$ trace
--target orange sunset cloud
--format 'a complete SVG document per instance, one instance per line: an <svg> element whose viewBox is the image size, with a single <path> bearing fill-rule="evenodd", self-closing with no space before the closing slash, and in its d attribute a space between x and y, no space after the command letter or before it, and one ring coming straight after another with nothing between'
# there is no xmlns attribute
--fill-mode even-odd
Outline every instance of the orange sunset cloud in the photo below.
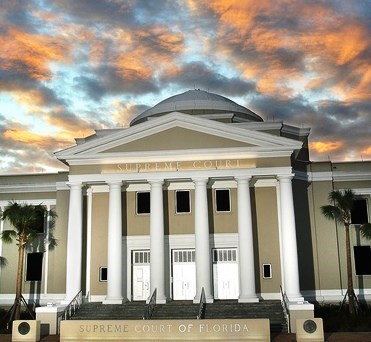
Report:
<svg viewBox="0 0 371 342"><path fill-rule="evenodd" d="M319 159L349 160L355 156L371 157L369 139L371 91L370 44L371 28L368 21L370 6L362 1L253 0L163 1L160 6L154 1L130 1L112 0L90 1L56 0L49 2L35 0L31 1L5 1L0 10L0 126L3 151L6 159L10 160L14 146L29 153L30 149L37 151L43 163L50 156L50 163L55 163L51 152L74 143L74 139L90 135L97 129L127 126L134 116L167 97L196 88L225 96L257 113L265 121L274 120L298 127L311 128L310 145L312 156ZM15 157L13 162L6 162L3 172L14 170L23 163Z"/></svg>
<svg viewBox="0 0 371 342"><path fill-rule="evenodd" d="M38 34L33 34L12 28L8 28L5 34L0 34L0 57L3 61L0 67L0 69L9 70L27 74L32 78L39 80L45 80L50 79L51 73L48 64L49 62L53 62L67 61L69 48L65 41L54 37L45 36Z"/></svg>
<svg viewBox="0 0 371 342"><path fill-rule="evenodd" d="M316 141L314 142L310 142L310 144L309 145L312 150L319 153L325 153L337 150L343 147L343 142L339 141Z"/></svg>
<svg viewBox="0 0 371 342"><path fill-rule="evenodd" d="M65 137L62 139L53 139L48 135L42 135L38 133L34 133L26 130L18 129L7 129L3 134L5 139L29 145L34 146L41 149L47 149L45 150L55 149L62 146L65 146L66 143L71 143L71 139L65 139Z"/></svg>

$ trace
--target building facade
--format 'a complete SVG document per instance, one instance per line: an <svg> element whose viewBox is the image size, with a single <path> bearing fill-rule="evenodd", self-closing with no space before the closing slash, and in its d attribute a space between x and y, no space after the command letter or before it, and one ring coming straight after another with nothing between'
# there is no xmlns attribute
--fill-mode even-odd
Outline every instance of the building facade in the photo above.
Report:
<svg viewBox="0 0 371 342"><path fill-rule="evenodd" d="M357 196L356 207L352 216L353 273L356 291L360 296L371 298L371 256L370 243L359 235L359 224L370 220L371 162L313 162L309 161L308 140L310 130L291 126L281 122L264 122L260 116L222 96L199 90L192 90L165 100L136 117L128 128L97 130L92 136L76 140L76 145L55 153L55 157L68 166L69 171L52 174L0 175L0 209L4 211L10 200L44 205L56 211L58 216L54 232L59 244L52 252L40 244L29 246L25 263L24 297L43 303L69 302L80 290L92 301L107 303L122 303L126 301L145 301L156 288L158 304L172 300L191 300L198 302L203 288L208 302L218 299L235 299L241 302L253 302L262 299L280 299L282 290L292 302L310 298L320 301L340 301L346 293L345 230L322 216L320 207L328 203L328 193L334 189L353 189ZM15 246L0 242L0 254L8 259L8 265L0 270L0 303L11 303L14 298L17 252ZM9 223L1 221L0 231L7 229ZM44 235L48 233L49 221L45 219Z"/></svg>

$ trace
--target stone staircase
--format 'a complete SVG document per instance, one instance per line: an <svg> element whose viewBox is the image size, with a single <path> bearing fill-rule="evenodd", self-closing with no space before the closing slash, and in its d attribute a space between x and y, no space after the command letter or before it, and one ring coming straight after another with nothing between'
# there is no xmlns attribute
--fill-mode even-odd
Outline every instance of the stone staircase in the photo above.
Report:
<svg viewBox="0 0 371 342"><path fill-rule="evenodd" d="M146 302L128 302L122 305L110 304L103 305L101 302L91 302L89 303L84 303L72 318L74 320L141 320L144 312L146 308Z"/></svg>
<svg viewBox="0 0 371 342"><path fill-rule="evenodd" d="M279 300L265 300L258 303L238 303L234 300L225 300L221 301L216 301L212 304L206 304L205 319L245 319L268 318L270 319L270 324L271 332L279 333L282 332L288 333L288 327L281 303Z"/></svg>
<svg viewBox="0 0 371 342"><path fill-rule="evenodd" d="M224 300L205 305L206 307L204 319L241 319L270 318L271 333L287 332L288 328L280 301L276 300L265 300L258 303L239 303L235 300ZM95 303L84 303L72 319L79 320L141 320L146 307L145 302L129 302L122 305L106 305ZM197 319L199 304L194 304L190 301L172 301L164 305L157 305L152 316L152 320L173 319Z"/></svg>

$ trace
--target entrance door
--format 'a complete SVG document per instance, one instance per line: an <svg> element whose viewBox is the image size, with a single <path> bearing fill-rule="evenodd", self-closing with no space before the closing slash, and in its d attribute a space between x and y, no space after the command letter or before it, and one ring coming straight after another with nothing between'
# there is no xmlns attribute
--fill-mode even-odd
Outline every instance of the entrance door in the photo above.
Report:
<svg viewBox="0 0 371 342"><path fill-rule="evenodd" d="M237 261L237 249L213 249L213 267L214 289L214 299L237 299L239 294L238 264Z"/></svg>
<svg viewBox="0 0 371 342"><path fill-rule="evenodd" d="M133 301L146 301L150 294L150 251L134 251L133 254Z"/></svg>
<svg viewBox="0 0 371 342"><path fill-rule="evenodd" d="M173 250L173 300L193 300L196 294L196 282L195 259L195 250Z"/></svg>

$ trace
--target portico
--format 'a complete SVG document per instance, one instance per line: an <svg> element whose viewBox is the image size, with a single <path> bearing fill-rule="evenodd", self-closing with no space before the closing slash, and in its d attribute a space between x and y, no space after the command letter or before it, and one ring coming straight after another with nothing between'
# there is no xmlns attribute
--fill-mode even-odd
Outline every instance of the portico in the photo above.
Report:
<svg viewBox="0 0 371 342"><path fill-rule="evenodd" d="M170 255L166 253L164 221L166 221L163 198L170 184L185 180L192 185L195 199L194 208L194 234L190 234L190 243L187 247L195 250L196 288L194 301L198 303L202 288L204 288L207 301L212 302L214 298L213 293L211 252L213 247L210 243L210 235L209 209L213 204L209 202L207 192L213 182L223 180L237 189L238 231L235 235L236 247L238 251L239 302L258 301L261 294L256 294L256 272L260 271L255 269L257 251L254 251L252 214L250 192L255 186L259 186L259 179L274 188L278 195L277 211L279 207L281 220L279 225L282 238L280 246L282 255L283 273L281 282L290 298L297 300L301 298L297 262L297 252L291 182L292 176L290 167L276 168L232 169L217 170L169 171L165 172L125 174L120 173L71 176L70 212L74 218L69 220L69 231L73 232L75 245L69 244L67 261L73 258L74 262L67 264L67 276L66 280L67 296L73 297L82 287L75 279L81 279L81 274L77 274L79 269L77 262L82 254L82 244L75 243L82 240L81 219L82 189L94 187L98 184L105 184L108 192L108 202L107 291L104 303L119 303L130 298L123 291L122 281L128 281L123 272L122 263L127 263L129 270L131 261L128 255L124 255L122 247L125 239L122 234L122 212L128 209L122 207L121 198L127 185L136 183L147 184L151 197L149 219L150 223L149 236L150 262L150 293L157 289L157 303L166 303L172 296L170 273L167 269L171 264ZM131 288L131 283L125 287ZM142 179L147 175L149 179Z"/></svg>

